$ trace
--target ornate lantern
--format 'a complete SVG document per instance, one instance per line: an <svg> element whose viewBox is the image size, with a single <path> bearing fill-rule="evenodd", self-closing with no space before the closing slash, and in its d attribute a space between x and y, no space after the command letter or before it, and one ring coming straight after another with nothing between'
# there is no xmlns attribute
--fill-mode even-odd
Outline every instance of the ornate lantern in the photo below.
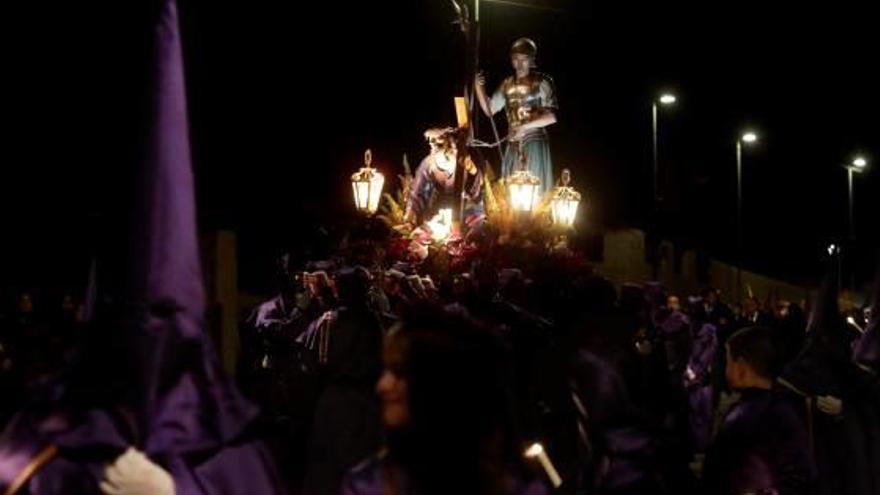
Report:
<svg viewBox="0 0 880 495"><path fill-rule="evenodd" d="M581 196L576 190L568 185L570 181L570 170L564 169L561 174L560 185L556 187L551 202L551 216L554 226L561 227L567 229L573 226Z"/></svg>
<svg viewBox="0 0 880 495"><path fill-rule="evenodd" d="M351 179L353 190L355 205L359 211L363 211L369 214L373 214L377 209L381 196L384 183L384 176L375 169L371 167L372 157L371 150L367 149L364 155L364 160L365 166L352 175Z"/></svg>
<svg viewBox="0 0 880 495"><path fill-rule="evenodd" d="M509 193L510 206L515 212L531 213L539 198L540 192L540 179L526 169L526 157L524 152L520 149L519 155L520 159L520 168L506 179L506 183Z"/></svg>

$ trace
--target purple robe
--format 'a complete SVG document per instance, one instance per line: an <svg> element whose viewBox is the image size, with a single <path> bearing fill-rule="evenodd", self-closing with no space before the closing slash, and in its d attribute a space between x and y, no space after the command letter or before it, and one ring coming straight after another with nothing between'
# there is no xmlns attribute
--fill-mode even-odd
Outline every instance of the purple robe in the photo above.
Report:
<svg viewBox="0 0 880 495"><path fill-rule="evenodd" d="M853 359L859 366L873 374L875 377L880 376L880 259L877 260L877 275L875 276L873 301L871 307L871 320L864 334L854 348Z"/></svg>
<svg viewBox="0 0 880 495"><path fill-rule="evenodd" d="M578 445L578 471L567 484L575 489L586 490L597 489L601 493L655 493L660 490L657 471L657 442L644 427L640 416L631 403L624 381L615 369L601 357L587 351L579 351L574 361L570 389L576 417Z"/></svg>
<svg viewBox="0 0 880 495"><path fill-rule="evenodd" d="M435 166L435 160L433 155L429 155L422 160L414 175L409 191L406 207L407 214L412 215L417 224L430 220L437 213L438 209L443 207L452 208L455 200L454 193L455 174L461 170L458 164L456 172L449 174ZM479 216L482 212L482 190L483 182L482 173L477 170L477 174L466 173L463 195L466 201L464 217L475 215Z"/></svg>
<svg viewBox="0 0 880 495"><path fill-rule="evenodd" d="M659 328L658 335L662 340L667 362L670 383L679 385L681 376L685 369L690 353L690 319L684 312L676 311L663 318Z"/></svg>
<svg viewBox="0 0 880 495"><path fill-rule="evenodd" d="M880 318L874 318L873 322L866 330L865 334L861 337L854 350L854 358L855 362L876 376L880 376L880 322Z"/></svg>
<svg viewBox="0 0 880 495"><path fill-rule="evenodd" d="M693 339L691 353L685 374L685 385L687 389L690 409L689 420L693 444L697 452L704 452L708 445L711 428L713 409L713 388L711 379L712 367L718 345L715 325L705 324L699 328Z"/></svg>
<svg viewBox="0 0 880 495"><path fill-rule="evenodd" d="M806 426L796 404L788 397L779 392L767 390L748 389L743 391L741 399L726 414L715 438L707 453L703 474L704 492L708 495L730 495L748 493L777 493L781 495L801 495L809 492L814 474L809 456Z"/></svg>
<svg viewBox="0 0 880 495"><path fill-rule="evenodd" d="M852 350L845 323L838 307L838 295L836 261L832 258L809 319L806 343L794 361L787 366L781 376L780 383L802 395L802 406L811 419L812 454L815 460L818 476L815 488L820 495L844 493L856 495L875 495L877 492L872 485L877 484L876 458L872 453L878 446L878 423L876 399L863 379L865 374L852 361ZM842 401L842 415L829 415L816 408L817 397L826 395L834 396Z"/></svg>
<svg viewBox="0 0 880 495"><path fill-rule="evenodd" d="M278 493L282 491L272 462L261 445L248 434L258 412L222 372L215 350L204 330L205 305L197 231L193 179L190 158L182 53L175 0L163 0L155 22L151 121L137 184L127 240L131 249L122 266L107 264L104 276L120 282L104 307L96 308L90 356L79 364L81 371L92 368L83 384L72 379L58 385L59 395L18 414L0 437L0 491L17 488L17 493L44 494L96 493L106 465L114 461L128 446L134 446L172 475L177 495ZM29 477L22 477L22 471L42 452L48 455ZM121 388L103 390L101 386L122 384Z"/></svg>
<svg viewBox="0 0 880 495"><path fill-rule="evenodd" d="M380 411L375 389L381 370L382 330L375 315L365 307L343 308L331 313L320 331L327 334L316 339L324 342L324 359L319 358L324 386L316 405L310 435L304 492L309 495L321 495L325 493L338 493L341 480L347 471L378 448L380 439Z"/></svg>

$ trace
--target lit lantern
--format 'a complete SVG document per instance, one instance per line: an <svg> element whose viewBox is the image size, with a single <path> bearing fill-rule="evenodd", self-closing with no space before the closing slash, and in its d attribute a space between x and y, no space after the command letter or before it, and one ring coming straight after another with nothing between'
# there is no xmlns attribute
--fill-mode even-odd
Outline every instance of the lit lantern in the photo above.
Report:
<svg viewBox="0 0 880 495"><path fill-rule="evenodd" d="M426 223L430 230L431 238L436 242L441 242L446 240L450 234L452 226L452 208L442 208L433 218Z"/></svg>
<svg viewBox="0 0 880 495"><path fill-rule="evenodd" d="M568 185L570 181L570 171L567 169L563 169L560 180L561 185L556 187L551 202L551 217L554 225L567 229L573 226L581 196L576 190Z"/></svg>
<svg viewBox="0 0 880 495"><path fill-rule="evenodd" d="M531 173L526 168L526 157L524 152L520 151L520 169L516 171L507 178L506 183L509 192L510 206L514 211L528 213L532 212L534 207L538 201L540 192L540 179Z"/></svg>
<svg viewBox="0 0 880 495"><path fill-rule="evenodd" d="M351 179L352 183L355 205L358 210L373 214L377 210L384 183L384 176L375 169L371 167L372 157L371 151L368 149L365 153L364 158L365 166L353 175Z"/></svg>

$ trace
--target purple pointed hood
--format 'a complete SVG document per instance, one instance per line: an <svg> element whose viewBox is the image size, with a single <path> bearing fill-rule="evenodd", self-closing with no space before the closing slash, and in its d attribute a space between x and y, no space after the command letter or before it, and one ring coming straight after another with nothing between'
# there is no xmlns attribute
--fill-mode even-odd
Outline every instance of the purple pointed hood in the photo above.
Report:
<svg viewBox="0 0 880 495"><path fill-rule="evenodd" d="M133 234L136 255L131 261L132 300L142 311L136 322L139 343L144 344L139 359L143 402L137 406L147 429L143 449L156 452L204 449L229 440L239 434L256 413L255 408L243 399L233 385L222 373L213 346L204 331L205 302L196 221L195 193L190 151L183 60L176 1L164 0L154 33L154 59L152 93L152 122L140 180Z"/></svg>

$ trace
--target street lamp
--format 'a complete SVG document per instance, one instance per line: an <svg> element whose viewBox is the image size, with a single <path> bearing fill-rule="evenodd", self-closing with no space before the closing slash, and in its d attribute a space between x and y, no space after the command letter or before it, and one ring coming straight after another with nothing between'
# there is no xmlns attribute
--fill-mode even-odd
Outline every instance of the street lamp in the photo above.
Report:
<svg viewBox="0 0 880 495"><path fill-rule="evenodd" d="M849 165L844 165L847 170L848 182L848 208L849 233L850 241L854 240L855 236L854 211L853 173L861 173L865 171L868 163L866 159L861 156L856 156Z"/></svg>
<svg viewBox="0 0 880 495"><path fill-rule="evenodd" d="M746 131L736 140L737 205L736 221L737 241L737 280L736 284L737 298L741 298L741 282L743 239L742 210L742 149L744 144L749 145L757 142L758 138L757 134L752 131Z"/></svg>
<svg viewBox="0 0 880 495"><path fill-rule="evenodd" d="M670 93L663 93L653 100L651 108L652 112L652 156L653 188L653 209L652 230L656 231L659 230L660 218L660 204L661 198L660 194L659 177L658 124L658 112L659 106L669 106L674 104L677 100L676 96ZM658 274L658 262L656 250L657 246L652 246L651 250L652 254L653 278L656 279Z"/></svg>
<svg viewBox="0 0 880 495"><path fill-rule="evenodd" d="M854 209L854 195L853 178L855 173L862 174L866 169L868 164L867 159L862 156L857 156L848 164L843 167L847 169L848 191L848 227L849 241L852 247L854 247L856 234L855 228ZM855 271L850 267L850 287L855 289Z"/></svg>
<svg viewBox="0 0 880 495"><path fill-rule="evenodd" d="M674 104L677 100L676 96L669 93L664 93L652 102L652 124L653 164L653 188L655 208L659 208L658 204L660 199L659 194L659 178L658 135L658 105L667 106Z"/></svg>
<svg viewBox="0 0 880 495"><path fill-rule="evenodd" d="M676 102L676 98L674 95L670 94L663 94L659 99L659 103L666 105L671 104Z"/></svg>

